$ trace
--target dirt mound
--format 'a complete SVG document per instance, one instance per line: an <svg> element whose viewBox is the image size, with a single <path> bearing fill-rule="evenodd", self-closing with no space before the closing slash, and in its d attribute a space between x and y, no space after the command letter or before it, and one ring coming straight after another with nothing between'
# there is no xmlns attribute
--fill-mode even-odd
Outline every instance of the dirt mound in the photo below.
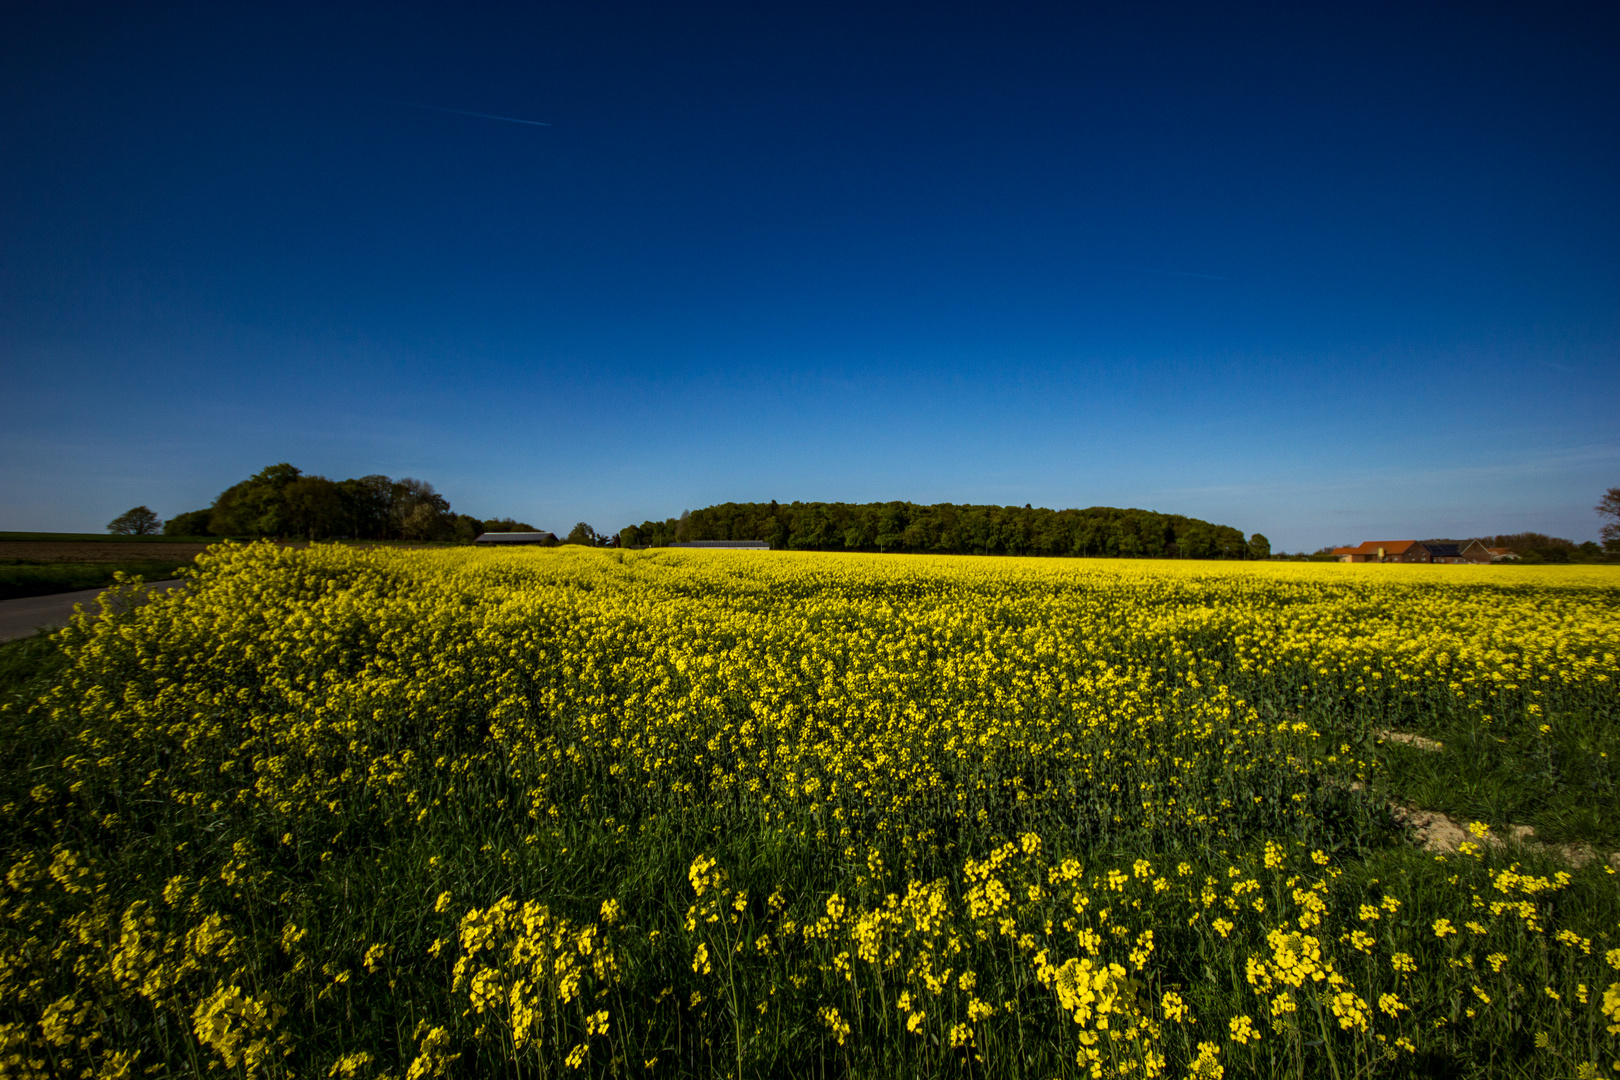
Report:
<svg viewBox="0 0 1620 1080"><path fill-rule="evenodd" d="M1606 854L1584 844L1547 844L1538 840L1533 825L1510 825L1504 835L1495 831L1488 832L1483 838L1475 837L1462 823L1442 812L1392 804L1390 808L1397 820L1412 831L1413 838L1423 850L1438 854L1455 854L1464 843L1472 843L1492 849L1504 849L1512 845L1534 848L1560 856L1577 868L1597 859L1605 859L1611 866L1620 867L1620 852Z"/></svg>

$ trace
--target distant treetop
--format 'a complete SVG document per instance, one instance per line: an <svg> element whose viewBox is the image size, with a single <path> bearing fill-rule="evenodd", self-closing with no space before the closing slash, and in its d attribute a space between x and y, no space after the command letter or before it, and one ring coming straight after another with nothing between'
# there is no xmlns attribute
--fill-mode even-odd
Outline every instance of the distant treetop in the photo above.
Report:
<svg viewBox="0 0 1620 1080"><path fill-rule="evenodd" d="M152 510L143 505L132 508L119 516L109 523L108 529L112 534L146 536L158 533L163 523Z"/></svg>
<svg viewBox="0 0 1620 1080"><path fill-rule="evenodd" d="M308 539L424 540L469 542L485 531L533 531L533 527L508 517L486 521L451 512L450 502L427 481L407 477L396 480L379 474L337 481L305 472L286 462L268 466L224 491L206 508L175 515L163 529L168 536L302 537Z"/></svg>
<svg viewBox="0 0 1620 1080"><path fill-rule="evenodd" d="M1193 518L1138 509L1099 507L1056 511L1044 508L895 502L859 504L811 502L724 503L683 514L681 518L629 526L619 533L622 546L658 546L700 540L763 540L775 549L972 554L1049 555L1244 559L1269 557L1269 543L1258 533L1251 541L1238 529Z"/></svg>

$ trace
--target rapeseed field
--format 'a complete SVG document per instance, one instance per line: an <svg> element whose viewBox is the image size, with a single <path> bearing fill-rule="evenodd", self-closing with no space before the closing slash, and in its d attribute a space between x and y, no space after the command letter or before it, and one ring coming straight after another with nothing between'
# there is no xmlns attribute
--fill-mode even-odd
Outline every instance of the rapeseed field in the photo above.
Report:
<svg viewBox="0 0 1620 1080"><path fill-rule="evenodd" d="M1185 563L676 552L282 549L266 544L211 549L185 590L81 619L44 645L39 670L0 709L4 882L0 886L0 1077L954 1076L1123 1077L1620 1076L1620 823L1617 794L1620 577L1614 570ZM1419 849L1392 810L1409 804L1456 815L1473 836L1445 853Z"/></svg>

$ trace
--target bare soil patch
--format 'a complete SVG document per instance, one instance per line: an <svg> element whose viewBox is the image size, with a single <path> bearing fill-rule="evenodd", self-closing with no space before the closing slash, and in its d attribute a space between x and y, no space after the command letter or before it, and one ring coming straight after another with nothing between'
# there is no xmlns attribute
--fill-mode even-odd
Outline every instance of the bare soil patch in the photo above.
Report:
<svg viewBox="0 0 1620 1080"><path fill-rule="evenodd" d="M0 541L0 562L12 561L37 563L88 562L100 563L145 560L174 561L188 559L205 550L209 545L205 543L177 543L143 542L138 540L126 542L94 542Z"/></svg>
<svg viewBox="0 0 1620 1080"><path fill-rule="evenodd" d="M1377 737L1386 741L1411 746L1416 749L1432 752L1443 751L1444 743L1416 734L1385 729L1380 729L1374 732Z"/></svg>
<svg viewBox="0 0 1620 1080"><path fill-rule="evenodd" d="M1432 853L1449 855L1457 852L1462 843L1471 842L1492 849L1505 849L1511 844L1539 849L1559 856L1578 868L1594 860L1605 860L1611 865L1620 867L1620 852L1605 853L1585 844L1545 844L1537 839L1535 827L1527 825L1509 825L1505 835L1496 831L1489 832L1483 839L1476 839L1463 824L1446 814L1410 806L1392 805L1390 809L1398 821L1412 830L1413 838L1422 849Z"/></svg>

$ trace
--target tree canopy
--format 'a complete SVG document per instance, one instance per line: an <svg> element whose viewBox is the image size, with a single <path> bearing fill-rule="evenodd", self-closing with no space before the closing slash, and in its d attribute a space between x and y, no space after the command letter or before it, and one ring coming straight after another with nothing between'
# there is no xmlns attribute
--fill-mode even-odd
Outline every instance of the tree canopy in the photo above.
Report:
<svg viewBox="0 0 1620 1080"><path fill-rule="evenodd" d="M109 523L108 531L115 534L144 536L156 534L163 523L152 510L143 505L128 510Z"/></svg>
<svg viewBox="0 0 1620 1080"><path fill-rule="evenodd" d="M1620 552L1620 486L1608 489L1600 502L1594 509L1602 517L1607 519L1601 530L1601 535L1605 546L1611 551Z"/></svg>
<svg viewBox="0 0 1620 1080"><path fill-rule="evenodd" d="M406 477L397 480L378 474L338 481L304 472L287 462L269 466L222 492L210 507L173 516L164 530L168 535L262 537L298 537L314 540L336 538L469 542L492 525L532 532L531 528L509 518L488 522L451 511L450 502L427 481Z"/></svg>
<svg viewBox="0 0 1620 1080"><path fill-rule="evenodd" d="M482 532L532 532L543 531L527 523L507 517L495 519L486 519L481 524Z"/></svg>
<svg viewBox="0 0 1620 1080"><path fill-rule="evenodd" d="M591 526L584 522L578 522L562 542L568 544L590 546L609 546L613 539L612 534L600 534Z"/></svg>
<svg viewBox="0 0 1620 1080"><path fill-rule="evenodd" d="M1186 517L1138 509L1099 507L1056 511L1044 508L895 502L859 504L818 502L725 503L685 513L680 518L629 526L619 534L623 546L665 546L671 543L704 540L765 540L775 549L1176 558L1263 558L1269 556L1269 541L1257 534L1253 543L1237 528Z"/></svg>
<svg viewBox="0 0 1620 1080"><path fill-rule="evenodd" d="M212 513L210 507L199 510L186 512L172 516L163 525L163 535L170 536L205 537L212 535L209 529L209 524Z"/></svg>

